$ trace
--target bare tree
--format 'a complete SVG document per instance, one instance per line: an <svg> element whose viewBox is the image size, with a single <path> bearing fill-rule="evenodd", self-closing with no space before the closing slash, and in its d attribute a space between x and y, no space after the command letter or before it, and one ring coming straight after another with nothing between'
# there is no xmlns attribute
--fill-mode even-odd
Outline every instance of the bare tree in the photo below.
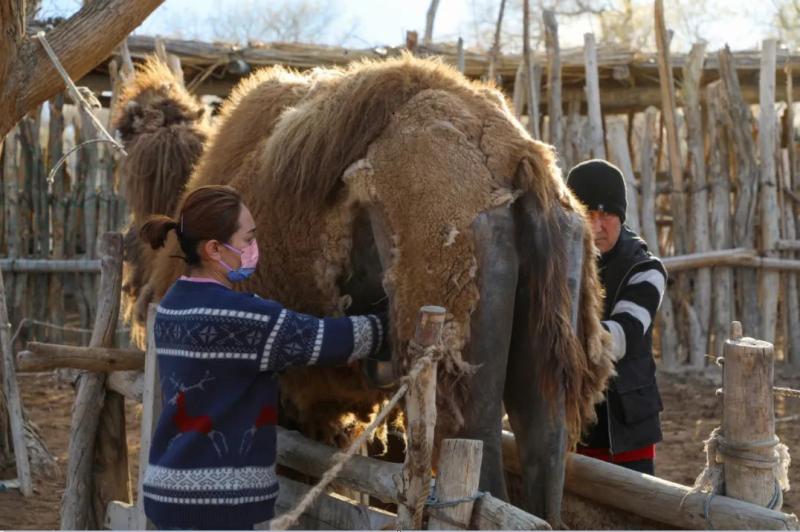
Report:
<svg viewBox="0 0 800 532"><path fill-rule="evenodd" d="M432 45L433 41L433 31L434 23L440 0L431 0L426 16L426 27L423 42L424 46L428 47Z"/></svg>
<svg viewBox="0 0 800 532"><path fill-rule="evenodd" d="M245 0L225 3L209 22L215 39L245 44L251 41L270 41L315 43L330 35L329 30L334 24L340 22L340 13L335 0L284 0L277 2L270 0ZM342 42L354 31L352 20L349 30L334 40Z"/></svg>
<svg viewBox="0 0 800 532"><path fill-rule="evenodd" d="M772 0L775 12L773 24L778 33L778 37L783 41L796 45L800 44L800 0Z"/></svg>
<svg viewBox="0 0 800 532"><path fill-rule="evenodd" d="M38 41L28 34L29 5L38 6L38 2L30 4L24 0L0 0L0 138L4 137L26 112L64 89L64 84ZM80 10L47 34L47 38L69 75L74 79L82 77L109 55L114 48L164 0L94 0L85 4Z"/></svg>

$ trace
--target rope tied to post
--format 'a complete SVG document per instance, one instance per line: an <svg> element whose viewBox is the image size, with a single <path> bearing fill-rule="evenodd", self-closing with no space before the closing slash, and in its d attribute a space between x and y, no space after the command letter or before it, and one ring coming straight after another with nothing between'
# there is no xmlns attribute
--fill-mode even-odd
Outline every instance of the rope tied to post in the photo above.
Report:
<svg viewBox="0 0 800 532"><path fill-rule="evenodd" d="M442 356L443 348L438 344L427 347L423 347L411 340L408 346L408 350L412 355L415 362L407 375L400 379L401 385L362 434L352 442L345 452L337 453L333 464L314 487L310 489L293 509L272 520L270 524L270 530L285 530L292 526L323 492L326 487L334 480L347 462L361 447L395 407L408 390L410 385L422 371L438 360Z"/></svg>
<svg viewBox="0 0 800 532"><path fill-rule="evenodd" d="M770 439L752 442L734 442L726 439L722 433L721 427L717 427L711 433L708 439L704 441L704 449L706 456L706 463L704 469L697 478L692 489L686 494L681 502L681 507L689 495L701 492L709 493L704 505L704 516L710 528L714 528L710 519L710 507L711 501L715 495L724 494L724 472L723 465L725 461L737 461L749 467L760 469L771 469L775 478L775 489L767 507L771 509L777 508L782 502L782 492L789 489L788 469L791 461L787 446L776 436ZM767 456L753 452L772 448L772 454Z"/></svg>

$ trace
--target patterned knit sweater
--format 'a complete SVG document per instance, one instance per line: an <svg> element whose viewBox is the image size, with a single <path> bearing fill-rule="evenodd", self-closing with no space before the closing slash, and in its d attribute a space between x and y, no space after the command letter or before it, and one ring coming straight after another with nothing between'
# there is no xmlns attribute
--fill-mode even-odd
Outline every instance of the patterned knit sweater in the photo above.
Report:
<svg viewBox="0 0 800 532"><path fill-rule="evenodd" d="M292 366L317 365L339 365L376 354L384 345L387 327L384 316L374 315L321 319L291 311L272 301L234 291L218 284L179 280L173 285L158 306L154 333L163 397L163 409L154 433L143 485L146 515L160 528L223 529L249 528L273 517L278 488L275 470L278 391L278 372Z"/></svg>

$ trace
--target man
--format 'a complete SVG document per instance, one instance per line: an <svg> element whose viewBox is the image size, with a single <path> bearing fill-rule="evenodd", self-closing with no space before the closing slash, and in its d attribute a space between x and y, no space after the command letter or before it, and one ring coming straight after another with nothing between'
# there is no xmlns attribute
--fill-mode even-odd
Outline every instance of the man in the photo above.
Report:
<svg viewBox="0 0 800 532"><path fill-rule="evenodd" d="M655 444L662 439L659 415L662 404L655 377L656 368L652 352L652 327L665 289L666 272L660 260L648 252L646 243L624 224L627 204L624 177L617 167L603 160L588 160L574 167L568 174L568 186L588 210L595 244L600 252L599 269L605 292L603 325L613 337L613 351L617 376L611 380L606 393L606 400L596 407L598 422L583 438L577 452L648 474L654 475Z"/></svg>

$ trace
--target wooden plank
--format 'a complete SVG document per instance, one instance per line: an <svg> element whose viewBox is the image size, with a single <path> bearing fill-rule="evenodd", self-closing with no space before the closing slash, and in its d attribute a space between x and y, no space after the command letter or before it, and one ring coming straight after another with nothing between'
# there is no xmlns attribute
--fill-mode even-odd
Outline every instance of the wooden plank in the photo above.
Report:
<svg viewBox="0 0 800 532"><path fill-rule="evenodd" d="M634 173L632 159L630 153L623 118L611 118L608 122L607 136L610 160L619 167L622 172L625 181L627 200L626 223L635 233L640 233L641 229L638 194Z"/></svg>
<svg viewBox="0 0 800 532"><path fill-rule="evenodd" d="M337 482L357 491L366 493L386 503L398 502L398 493L395 478L401 475L402 465L355 455L346 462L337 478ZM295 431L291 431L277 427L277 461L281 465L313 477L321 477L332 465L339 450L309 439Z"/></svg>
<svg viewBox="0 0 800 532"><path fill-rule="evenodd" d="M681 529L698 530L710 528L721 530L800 530L800 524L795 514L787 514L721 495L709 498L707 493L692 491L689 487L637 472L612 464L570 452L567 462L566 491L612 508L623 510L659 523ZM504 464L509 471L519 473L514 434L503 430L503 448Z"/></svg>
<svg viewBox="0 0 800 532"><path fill-rule="evenodd" d="M18 128L14 128L6 136L3 143L4 206L7 254L12 259L19 256L21 243L20 239L19 212L18 208L19 202L19 174L18 159L19 155ZM9 309L9 319L15 322L19 321L16 311L16 303L14 299L16 281L15 276L9 276L8 288L7 292L11 300L6 302Z"/></svg>
<svg viewBox="0 0 800 532"><path fill-rule="evenodd" d="M761 245L768 257L780 256L774 250L780 237L776 171L777 117L775 107L776 57L777 39L765 39L762 43L762 62L760 76L759 130L758 134L760 153L760 213ZM774 342L778 315L778 303L780 276L778 272L767 271L761 274L759 292L761 296L759 338L769 342Z"/></svg>
<svg viewBox="0 0 800 532"><path fill-rule="evenodd" d="M757 197L759 182L759 167L757 162L755 141L752 134L753 126L751 111L748 104L743 99L736 70L730 50L726 47L718 53L723 91L721 93L726 111L722 116L733 140L734 153L736 160L736 176L729 176L737 185L736 203L733 222L733 245L739 247L755 247L755 236ZM745 270L736 272L738 293L736 298L741 308L739 315L747 330L757 330L761 322L758 301L758 289L756 272Z"/></svg>
<svg viewBox="0 0 800 532"><path fill-rule="evenodd" d="M592 156L596 158L605 159L606 155L604 140L603 125L600 101L600 94L597 61L597 52L594 34L587 32L584 36L584 46L586 79L586 83L585 87L590 128L589 143Z"/></svg>
<svg viewBox="0 0 800 532"><path fill-rule="evenodd" d="M96 516L92 510L94 495L95 442L100 422L101 410L106 398L105 373L83 373L78 381L76 398L73 410L68 455L65 492L62 499L60 525L62 529L97 529L102 521L96 522ZM120 234L106 234L101 240L101 249L103 264L95 324L89 344L91 347L112 345L119 312L122 260L122 239ZM107 507L107 502L101 506L103 510Z"/></svg>
<svg viewBox="0 0 800 532"><path fill-rule="evenodd" d="M20 492L26 497L33 495L32 479L25 435L25 423L14 363L13 348L11 344L11 328L6 303L6 295L4 282L0 274L0 347L2 351L3 364L2 368L3 384L3 393L6 405L0 400L0 407L6 406L8 411L16 469L20 485Z"/></svg>
<svg viewBox="0 0 800 532"><path fill-rule="evenodd" d="M482 458L483 442L479 440L461 439L446 439L441 442L435 489L436 503L444 503L465 499L462 503L452 506L438 508L434 506L429 508L428 530L460 530L469 529L474 502L471 498L477 496Z"/></svg>
<svg viewBox="0 0 800 532"><path fill-rule="evenodd" d="M708 195L706 183L704 138L702 127L702 112L700 104L701 94L700 90L706 43L696 43L692 47L688 60L683 69L683 83L682 88L685 101L684 113L687 129L687 144L690 170L687 180L690 184L691 195L689 199L689 252L704 252L710 250ZM711 318L711 269L702 268L694 272L692 296L692 306L697 318L697 327L689 342L689 365L694 368L701 368L705 366L709 337L709 326Z"/></svg>
<svg viewBox="0 0 800 532"><path fill-rule="evenodd" d="M405 416L407 428L407 441L405 458L398 488L398 527L407 530L421 528L425 502L429 494L436 418L436 377L437 373L436 362L430 361L422 369L415 380L409 383L409 387L405 397ZM413 342L424 349L440 343L446 312L444 308L436 306L425 306L420 309ZM411 359L412 366L419 361Z"/></svg>
<svg viewBox="0 0 800 532"><path fill-rule="evenodd" d="M322 493L306 511L298 524L300 528L306 529L329 530L379 530L394 529L396 516L390 512L359 504L355 501L336 493ZM296 506L305 494L312 488L308 485L282 476L278 476L280 489L276 505L276 513L281 514L289 511Z"/></svg>
<svg viewBox="0 0 800 532"><path fill-rule="evenodd" d="M114 391L126 398L137 403L142 403L144 394L144 373L141 371L116 371L109 373L106 384L107 389Z"/></svg>
<svg viewBox="0 0 800 532"><path fill-rule="evenodd" d="M52 273L100 273L100 259L33 259L11 258L0 259L0 269L4 272L29 273L27 272Z"/></svg>
<svg viewBox="0 0 800 532"><path fill-rule="evenodd" d="M162 393L158 371L157 357L154 336L154 327L157 305L149 304L146 324L147 346L145 357L142 420L140 440L139 461L139 469L137 483L136 517L135 521L137 529L144 530L148 529L148 522L144 509L144 497L143 484L144 476L149 459L149 453L153 435L162 410Z"/></svg>
<svg viewBox="0 0 800 532"><path fill-rule="evenodd" d="M655 206L656 190L656 160L655 133L657 109L650 107L645 114L645 124L640 149L640 164L642 195L642 216L641 220L644 239L653 250L659 250L659 242L656 224L656 210ZM659 334L661 345L661 360L662 368L667 371L674 371L678 367L677 358L679 344L677 334ZM659 331L675 331L675 316L671 298L669 292L665 291L660 309L656 318Z"/></svg>
<svg viewBox="0 0 800 532"><path fill-rule="evenodd" d="M472 529L483 530L551 530L551 526L545 521L487 493L475 503L472 520Z"/></svg>
<svg viewBox="0 0 800 532"><path fill-rule="evenodd" d="M17 360L18 370L28 372L47 371L64 367L81 369L98 372L104 372L124 370L141 370L144 366L145 352L135 349L125 349L101 347L86 347L30 342L26 346L27 350L19 353Z"/></svg>
<svg viewBox="0 0 800 532"><path fill-rule="evenodd" d="M545 40L547 59L547 71L549 136L548 140L555 148L558 155L558 161L562 169L567 169L563 158L564 146L564 139L562 111L562 91L561 68L560 47L557 22L555 17L555 13L551 10L543 10L543 17L545 32Z"/></svg>
<svg viewBox="0 0 800 532"><path fill-rule="evenodd" d="M731 195L728 162L729 162L729 137L728 132L722 120L723 111L721 97L721 82L717 81L707 86L706 90L707 132L707 143L709 147L708 164L708 178L711 184L711 201L712 205L710 242L714 250L728 249L733 246L731 222ZM733 313L735 302L733 298L733 270L728 267L715 267L713 271L713 310L714 322L711 326L714 339L712 354L722 356L722 348Z"/></svg>
<svg viewBox="0 0 800 532"><path fill-rule="evenodd" d="M718 452L723 458L725 495L761 506L768 506L775 495L776 485L773 468L754 463L760 460L767 463L774 457L774 446L778 441L775 436L773 387L774 373L773 364L774 352L772 344L765 341L742 337L742 328L740 322L733 322L730 339L725 342L724 351L723 394L723 409L722 432L725 439L719 442ZM742 454L753 457L749 460L733 459ZM756 448L739 449L754 444ZM774 440L773 446L762 444Z"/></svg>
<svg viewBox="0 0 800 532"><path fill-rule="evenodd" d="M669 155L669 169L672 179L673 187L671 201L671 209L673 217L673 243L676 255L686 253L686 244L685 196L680 149L676 120L676 107L672 65L669 50L669 40L665 25L663 9L663 0L655 0L655 34L656 38L659 76L662 100L662 117L666 129L667 143Z"/></svg>

